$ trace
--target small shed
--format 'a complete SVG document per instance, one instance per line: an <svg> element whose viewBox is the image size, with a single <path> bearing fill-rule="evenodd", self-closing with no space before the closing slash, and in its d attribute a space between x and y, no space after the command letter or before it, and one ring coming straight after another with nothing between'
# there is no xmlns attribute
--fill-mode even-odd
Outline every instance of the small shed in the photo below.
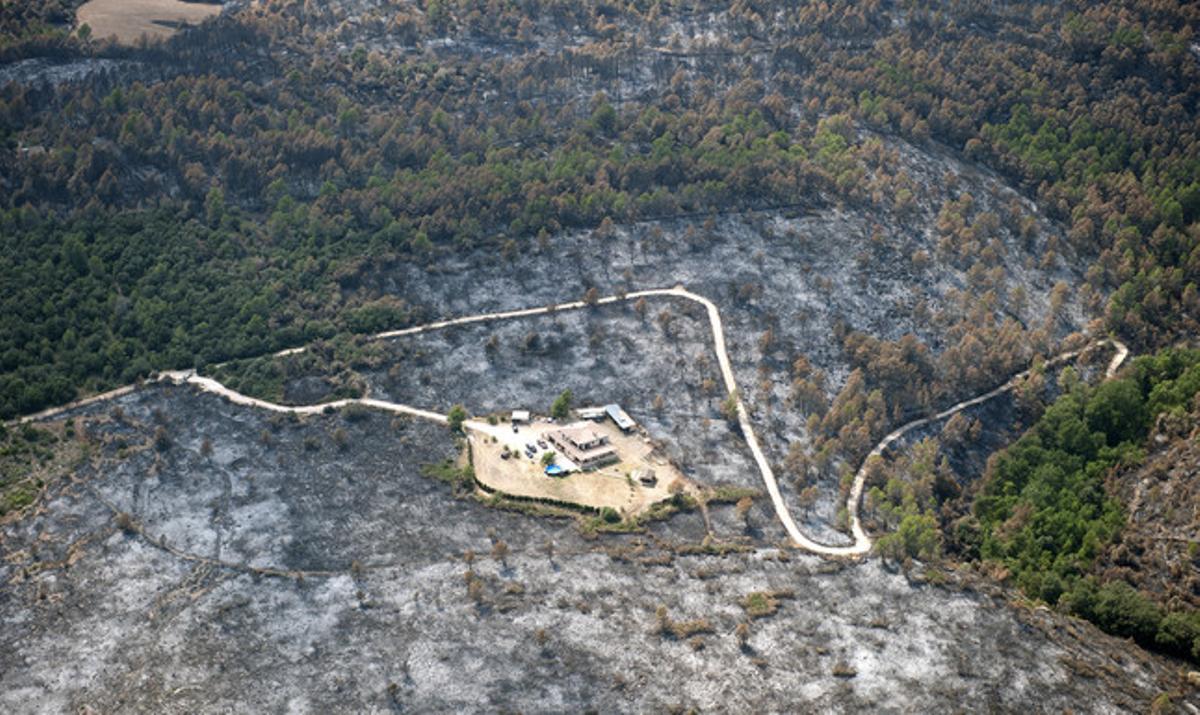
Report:
<svg viewBox="0 0 1200 715"><path fill-rule="evenodd" d="M657 483L657 477L655 471L652 469L644 467L633 470L632 477L643 485L649 487L654 487Z"/></svg>
<svg viewBox="0 0 1200 715"><path fill-rule="evenodd" d="M531 416L529 410L514 410L511 414L511 422L514 424L529 423Z"/></svg>

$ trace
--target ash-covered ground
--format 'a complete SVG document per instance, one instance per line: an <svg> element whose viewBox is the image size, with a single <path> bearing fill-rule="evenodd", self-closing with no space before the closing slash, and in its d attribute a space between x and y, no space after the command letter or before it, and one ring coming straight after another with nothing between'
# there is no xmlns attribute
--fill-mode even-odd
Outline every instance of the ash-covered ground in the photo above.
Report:
<svg viewBox="0 0 1200 715"><path fill-rule="evenodd" d="M464 326L388 341L389 370L366 374L370 396L413 405L443 409L462 403L471 414L482 415L524 408L546 416L555 397L568 388L577 407L618 402L633 416L691 478L703 484L762 488L762 480L744 441L720 414L719 405L725 397L705 308L685 299L648 299L644 315L630 302L527 318Z"/></svg>
<svg viewBox="0 0 1200 715"><path fill-rule="evenodd" d="M1009 216L997 225L992 243L1002 284L995 292L995 318L1012 318L1030 331L1049 324L1051 341L1083 328L1088 317L1076 294L1068 293L1059 317L1047 321L1055 284L1080 285L1083 272L1057 227L991 174L942 152L888 139L883 142L917 189L917 198L904 216L835 209L802 215L775 213L682 219L558 236L544 248L531 241L504 255L480 252L363 276L352 287L401 298L414 308L415 322L578 300L592 287L601 295L681 284L719 305L737 382L770 459L780 465L794 442L810 444L805 412L790 405L791 365L800 356L825 373L828 396L833 397L852 370L838 336L854 330L887 341L914 334L936 355L951 345L945 321L960 319L987 291L972 282L968 265L939 257L938 216L946 202L970 198L973 215ZM744 465L749 455L731 441L715 410L723 394L706 317L680 300L648 299L644 320L627 306L454 329L399 342L390 377L370 380L380 397L442 411L458 401L477 411L547 407L560 390L571 387L582 403L620 401L657 436L677 445L676 456L698 473L719 480L755 479ZM816 478L821 497L810 511L800 508L791 479L782 482L784 495L818 538L836 544L849 539L833 528L839 506L837 471L830 469ZM961 386L945 405L1005 381L1007 373L986 386ZM1037 228L1023 238L1015 226L1022 217ZM648 409L660 393L668 407L657 415ZM716 392L695 389L707 377L716 382ZM665 309L672 318L664 331L659 316ZM919 251L934 258L926 263L912 260ZM539 336L536 346L523 344L532 332ZM500 349L484 349L494 335ZM772 336L765 349L762 337L769 330Z"/></svg>
<svg viewBox="0 0 1200 715"><path fill-rule="evenodd" d="M295 420L229 404L212 395L157 384L120 399L118 418L107 404L84 409L79 426L94 444L92 460L50 487L32 514L2 525L0 710L18 712L128 712L655 711L694 708L704 711L1137 711L1180 684L1177 665L1047 611L1014 606L983 579L964 573L912 579L875 561L843 566L777 548L785 538L766 499L758 499L745 521L729 506L711 510L713 537L753 547L721 556L703 554L707 529L700 514L686 511L635 535L584 537L573 522L497 510L421 474L422 466L456 456L455 440L443 427L381 414L330 414ZM1019 199L993 179L946 157L899 146L899 157L923 193L907 221L832 210L812 215L731 216L617 227L608 235L578 234L517 248L509 257L480 253L358 277L354 288L402 297L428 319L579 299L592 286L602 293L681 284L716 301L725 320L728 349L766 450L779 462L794 441L806 441L805 415L787 405L790 362L803 355L828 374L832 394L850 371L837 339L839 325L886 339L914 332L938 352L946 346L941 327L922 316L952 307L971 279L950 261L913 262L915 251L936 252L933 224L950 174L960 174L980 207L997 210ZM697 307L676 299L650 299L644 315L629 304L454 329L388 342L391 366L365 375L371 395L438 410L460 402L476 413L546 406L568 387L581 404L620 401L698 482L761 487L745 446L718 415L722 394L707 320ZM1041 260L1055 227L1041 220L1032 241L1000 228L1005 282L1025 287L1024 301L1001 300L996 309L1034 327L1044 322L1053 284L1080 280L1071 260ZM835 541L836 483L828 478L812 514L792 508L817 537ZM777 612L752 619L740 603L753 592L776 592ZM1052 332L1060 336L1083 325L1082 307L1071 301ZM760 338L769 327L775 335L765 353Z"/></svg>
<svg viewBox="0 0 1200 715"><path fill-rule="evenodd" d="M5 624L0 659L0 709L9 712L201 712L658 711L679 708L731 711L1138 711L1178 681L1173 666L1086 626L1040 610L1013 608L965 575L938 586L889 571L876 560L848 566L780 552L762 538L756 551L719 556L685 555L705 534L698 516L686 513L639 535L584 538L568 520L535 519L452 496L449 486L418 475L418 465L453 455L453 437L442 427L376 413L286 420L183 388L153 386L121 399L119 420L93 406L78 422L96 445L91 463L53 488L35 514L4 526L0 616ZM750 592L783 591L776 613L750 620L740 603ZM716 513L715 531L724 536L744 528L727 508ZM749 620L745 644L739 643L737 626ZM331 435L346 431L342 448Z"/></svg>

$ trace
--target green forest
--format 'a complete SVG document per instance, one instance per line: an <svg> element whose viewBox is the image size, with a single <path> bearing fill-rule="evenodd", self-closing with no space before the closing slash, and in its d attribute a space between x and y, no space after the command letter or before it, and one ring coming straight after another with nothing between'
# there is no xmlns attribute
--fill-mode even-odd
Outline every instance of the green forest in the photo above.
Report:
<svg viewBox="0 0 1200 715"><path fill-rule="evenodd" d="M1153 423L1167 412L1182 415L1195 410L1200 392L1200 351L1175 349L1136 359L1121 378L1091 388L1081 381L1068 379L1069 388L1017 442L993 457L973 509L978 526L980 557L1002 563L1025 593L1093 621L1105 630L1184 657L1200 660L1200 611L1167 611L1122 580L1097 580L1091 569L1100 551L1120 535L1126 517L1124 509L1105 492L1105 479L1113 470L1134 467L1144 460L1145 443Z"/></svg>
<svg viewBox="0 0 1200 715"><path fill-rule="evenodd" d="M572 124L566 145L522 150L487 148L499 138L449 128L445 114L413 119L424 129L392 123L361 131L360 140L390 146L398 136L429 154L402 160L413 168L365 167L362 176L324 182L315 202L296 200L281 177L273 180L254 198L272 206L263 214L242 207L218 187L181 204L119 209L101 205L65 214L17 205L0 213L1 269L17 283L2 297L5 321L0 344L0 414L10 416L71 399L80 386L93 389L128 382L155 369L186 367L251 356L343 332L371 332L405 325L414 311L397 298L363 299L352 290L364 271L402 261L432 262L440 252L463 248L515 252L517 243L567 227L594 226L606 219L634 220L740 207L793 205L835 183L830 171L849 171L855 160L845 137L827 121L815 129L779 127L757 109L734 103L704 123L688 112L665 113L654 109L620 119L601 99L590 116ZM124 94L114 89L100 104L142 116L161 116L146 92ZM299 151L282 125L275 139L283 153ZM340 144L335 132L318 134L312 141ZM479 217L507 229L485 231ZM84 168L78 182L90 188L90 171ZM91 178L107 186L108 169ZM171 142L147 151L172 153ZM179 137L180 128L159 127ZM471 141L467 147L436 148Z"/></svg>

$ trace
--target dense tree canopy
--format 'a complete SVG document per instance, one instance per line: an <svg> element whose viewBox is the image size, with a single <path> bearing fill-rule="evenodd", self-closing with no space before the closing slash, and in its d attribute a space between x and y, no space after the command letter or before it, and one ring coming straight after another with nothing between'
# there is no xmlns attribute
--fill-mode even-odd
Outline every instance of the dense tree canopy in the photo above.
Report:
<svg viewBox="0 0 1200 715"><path fill-rule="evenodd" d="M1055 402L1027 434L992 459L973 511L979 525L981 558L1003 562L1027 594L1068 608L1115 633L1135 638L1147 646L1159 645L1181 655L1200 658L1200 640L1185 637L1191 627L1200 635L1200 613L1175 613L1168 622L1165 611L1122 581L1097 584L1090 569L1100 550L1118 535L1126 519L1122 508L1105 492L1105 478L1111 470L1139 463L1152 419L1165 412L1190 410L1200 390L1200 351L1169 350L1135 360L1127 376L1090 389L1081 382Z"/></svg>

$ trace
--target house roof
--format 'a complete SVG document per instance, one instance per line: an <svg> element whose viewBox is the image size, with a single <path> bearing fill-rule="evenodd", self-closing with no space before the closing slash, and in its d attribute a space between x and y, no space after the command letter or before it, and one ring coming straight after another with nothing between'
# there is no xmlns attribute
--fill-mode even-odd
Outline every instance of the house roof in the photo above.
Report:
<svg viewBox="0 0 1200 715"><path fill-rule="evenodd" d="M596 430L592 424L584 422L574 424L559 430L546 433L547 437L562 449L565 457L576 464L583 465L601 459L607 459L611 456L615 456L616 452L612 445L607 443L607 436ZM593 445L582 449L577 445Z"/></svg>
<svg viewBox="0 0 1200 715"><path fill-rule="evenodd" d="M606 439L605 435L599 432L589 424L579 424L566 427L560 431L563 436L575 444L587 444L599 440Z"/></svg>

